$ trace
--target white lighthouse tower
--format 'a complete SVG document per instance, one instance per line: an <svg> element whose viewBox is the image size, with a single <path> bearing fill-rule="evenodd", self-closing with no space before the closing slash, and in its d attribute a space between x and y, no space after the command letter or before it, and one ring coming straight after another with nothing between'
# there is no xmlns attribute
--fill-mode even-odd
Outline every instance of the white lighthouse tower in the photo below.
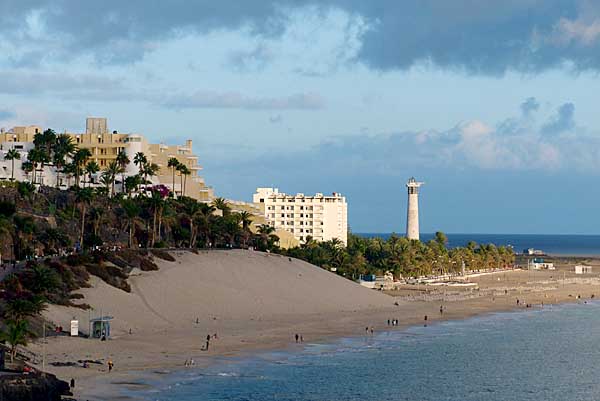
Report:
<svg viewBox="0 0 600 401"><path fill-rule="evenodd" d="M417 182L413 176L408 181L406 185L408 192L407 222L406 233L407 238L413 240L419 240L419 215L418 198L419 188L424 182Z"/></svg>

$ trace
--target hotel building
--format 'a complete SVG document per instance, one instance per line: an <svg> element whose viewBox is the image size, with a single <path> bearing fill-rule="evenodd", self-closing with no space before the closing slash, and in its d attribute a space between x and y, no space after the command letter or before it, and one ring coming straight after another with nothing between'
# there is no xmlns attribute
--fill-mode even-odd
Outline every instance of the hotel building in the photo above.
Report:
<svg viewBox="0 0 600 401"><path fill-rule="evenodd" d="M176 173L174 188L172 172L168 165L168 159L174 157L181 163L187 166L191 173L185 180L185 195L201 201L210 202L214 196L212 188L207 187L203 179L198 173L202 169L198 164L198 157L192 152L192 140L187 140L185 145L150 144L142 134L109 132L106 118L87 118L86 123L86 133L75 133L63 132L72 138L75 145L79 148L88 148L92 155L89 161L95 161L103 171L112 161L116 160L118 153L122 150L126 152L130 161L126 169L126 175L136 175L139 169L133 162L136 152L143 152L151 163L157 164L160 169L157 176L153 178L153 184L163 184L178 194L182 194L181 177ZM33 148L33 141L35 134L43 132L43 127L33 125L24 127L15 127L7 131L0 129L0 181L10 178L11 162L4 160L5 153L12 148L18 149L21 154L21 160L15 161L15 179L20 180L26 179L21 169L21 162L27 160L27 152ZM38 183L53 185L54 181L49 176L55 177L54 168L48 167L37 176ZM60 185L66 187L66 179ZM118 183L122 177L117 177Z"/></svg>
<svg viewBox="0 0 600 401"><path fill-rule="evenodd" d="M267 222L276 229L281 229L292 233L297 240L304 242L309 236L318 241L326 241L337 238L347 245L347 205L345 197L338 193L327 195L320 193L309 196L300 193L293 195L282 193L276 188L258 188L253 196L253 202L259 206Z"/></svg>

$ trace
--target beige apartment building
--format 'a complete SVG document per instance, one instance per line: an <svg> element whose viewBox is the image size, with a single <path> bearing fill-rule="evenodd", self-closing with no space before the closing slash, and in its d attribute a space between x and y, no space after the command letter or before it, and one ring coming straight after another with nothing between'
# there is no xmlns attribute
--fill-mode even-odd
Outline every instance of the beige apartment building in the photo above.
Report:
<svg viewBox="0 0 600 401"><path fill-rule="evenodd" d="M206 202L210 201L215 197L212 188L206 186L204 179L198 174L201 168L198 164L198 157L192 152L192 140L187 140L185 145L150 144L142 134L109 132L106 118L87 118L86 123L86 133L65 133L73 138L74 144L80 148L88 148L92 154L91 159L97 163L103 171L117 156L121 150L126 152L131 162L126 169L126 175L133 175L138 172L138 168L133 162L136 153L143 152L151 163L157 164L160 169L158 174L154 179L154 184L163 184L179 195L182 193L182 179L176 171L175 185L173 189L173 178L171 169L167 166L169 158L174 157L189 168L191 174L185 178L185 195ZM20 162L26 160L26 154L33 146L34 134L43 132L43 127L33 125L24 127L15 127L7 131L0 130L0 156L13 147L19 150L22 154L21 160L17 162L15 170L20 170ZM52 171L47 171L46 176L51 175ZM5 160L0 157L0 165ZM0 166L6 170L8 166ZM0 173L0 179L4 178Z"/></svg>
<svg viewBox="0 0 600 401"><path fill-rule="evenodd" d="M276 229L281 229L292 233L297 240L304 242L309 236L318 241L327 241L337 238L347 245L347 207L346 198L340 194L324 195L320 193L308 196L301 193L290 195L281 192L276 188L258 188L253 196L253 202L261 208L267 222Z"/></svg>

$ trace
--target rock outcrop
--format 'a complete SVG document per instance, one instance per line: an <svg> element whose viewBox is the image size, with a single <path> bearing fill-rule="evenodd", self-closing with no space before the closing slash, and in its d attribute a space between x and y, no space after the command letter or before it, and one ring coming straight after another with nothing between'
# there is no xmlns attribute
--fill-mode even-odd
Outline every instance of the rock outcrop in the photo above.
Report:
<svg viewBox="0 0 600 401"><path fill-rule="evenodd" d="M57 379L55 375L47 374L33 373L25 374L5 372L0 372L0 400L5 401L60 401L62 395L72 395L70 391L68 383Z"/></svg>

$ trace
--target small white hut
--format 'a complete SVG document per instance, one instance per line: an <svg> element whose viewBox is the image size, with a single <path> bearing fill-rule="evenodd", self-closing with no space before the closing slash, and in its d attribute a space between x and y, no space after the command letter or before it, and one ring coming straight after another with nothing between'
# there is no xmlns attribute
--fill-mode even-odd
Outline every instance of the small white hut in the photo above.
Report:
<svg viewBox="0 0 600 401"><path fill-rule="evenodd" d="M576 265L575 268L575 273L578 274L587 274L592 273L592 266L584 265Z"/></svg>

